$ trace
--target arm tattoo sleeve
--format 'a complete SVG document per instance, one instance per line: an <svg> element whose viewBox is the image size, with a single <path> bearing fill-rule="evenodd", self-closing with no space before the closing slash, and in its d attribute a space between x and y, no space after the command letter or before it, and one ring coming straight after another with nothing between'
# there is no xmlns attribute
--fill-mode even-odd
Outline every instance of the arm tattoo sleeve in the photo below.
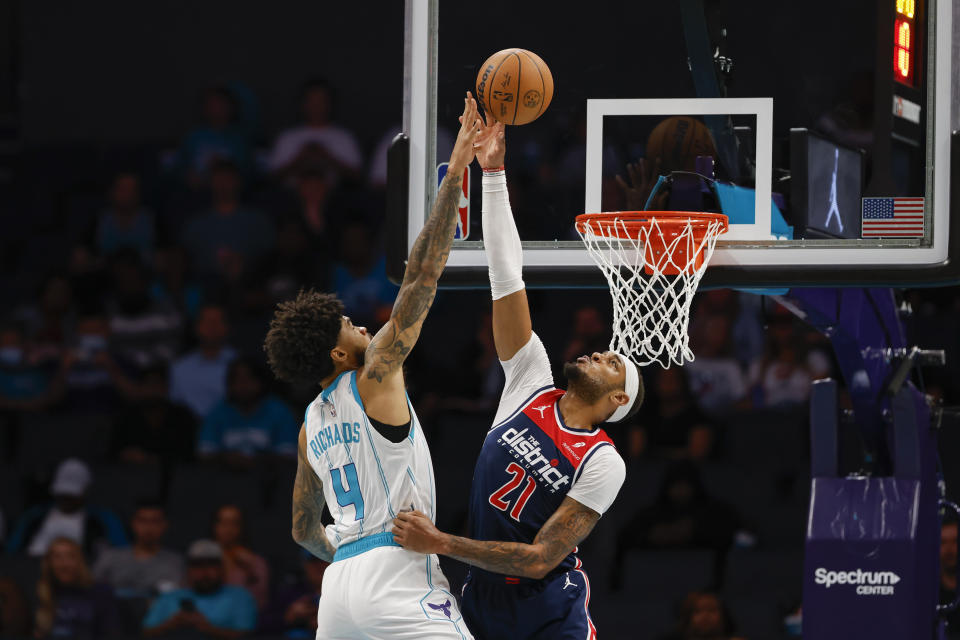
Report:
<svg viewBox="0 0 960 640"><path fill-rule="evenodd" d="M448 173L441 186L431 214L413 245L404 276L389 322L376 334L367 349L365 357L367 377L381 382L384 377L399 370L406 357L417 340L424 321L435 296L438 281L449 255L456 226L462 176Z"/></svg>
<svg viewBox="0 0 960 640"><path fill-rule="evenodd" d="M321 517L325 502L321 482L307 462L304 451L305 439L305 428L301 433L297 471L293 490L292 533L294 540L301 546L320 558L332 563L335 549L327 539Z"/></svg>
<svg viewBox="0 0 960 640"><path fill-rule="evenodd" d="M588 535L599 519L598 513L570 498L565 498L560 507L543 526L531 544L491 541L477 541L459 537L451 536L446 554L459 560L492 572L515 576L541 578L548 573Z"/></svg>

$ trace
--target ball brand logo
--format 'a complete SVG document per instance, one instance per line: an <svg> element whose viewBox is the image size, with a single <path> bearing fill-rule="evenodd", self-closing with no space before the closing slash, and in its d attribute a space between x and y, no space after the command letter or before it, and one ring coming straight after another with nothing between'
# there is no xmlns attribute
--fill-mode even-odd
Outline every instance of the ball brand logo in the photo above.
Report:
<svg viewBox="0 0 960 640"><path fill-rule="evenodd" d="M536 108L540 104L542 99L540 92L534 89L531 89L524 94L523 99L523 103L525 107L530 108Z"/></svg>
<svg viewBox="0 0 960 640"><path fill-rule="evenodd" d="M834 585L841 585L845 584L856 585L856 595L894 595L894 586L902 580L895 572L885 571L864 571L860 569L845 571L829 571L822 567L816 569L814 575L816 584L823 585L828 589Z"/></svg>
<svg viewBox="0 0 960 640"><path fill-rule="evenodd" d="M477 89L478 91L478 97L482 98L485 92L485 87L490 75L494 69L493 65L488 65L484 71Z"/></svg>

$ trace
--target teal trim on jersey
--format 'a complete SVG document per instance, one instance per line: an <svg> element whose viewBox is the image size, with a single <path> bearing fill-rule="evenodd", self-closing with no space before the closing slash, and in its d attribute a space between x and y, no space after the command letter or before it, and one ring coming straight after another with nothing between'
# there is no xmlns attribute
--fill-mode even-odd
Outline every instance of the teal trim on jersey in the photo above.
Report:
<svg viewBox="0 0 960 640"><path fill-rule="evenodd" d="M417 483L413 474L409 466L408 466L406 470L408 475L415 486L417 486Z"/></svg>
<svg viewBox="0 0 960 640"><path fill-rule="evenodd" d="M392 532L387 532L370 535L339 546L336 551L333 560L335 562L359 555L374 548L391 546L400 547L395 541Z"/></svg>
<svg viewBox="0 0 960 640"><path fill-rule="evenodd" d="M310 408L312 407L313 401L310 402L305 410L304 415L304 426L306 430L308 416Z"/></svg>
<svg viewBox="0 0 960 640"><path fill-rule="evenodd" d="M352 371L345 371L338 375L330 385L326 388L322 390L321 395L322 402L326 402L333 391L338 385L340 380L346 374L354 372Z"/></svg>
<svg viewBox="0 0 960 640"><path fill-rule="evenodd" d="M414 438L416 426L416 422L414 411L410 400L409 395L405 390L405 394L411 419L410 429L409 432L408 437L411 443L414 443Z"/></svg>
<svg viewBox="0 0 960 640"><path fill-rule="evenodd" d="M429 590L427 594L420 600L420 604L425 616L428 620L444 622L443 620L432 618L428 615L423 602L432 595L436 591L445 595L451 603L451 606L457 606L457 601L455 597L447 591L443 589L439 589L435 588L432 582L432 570L431 563L432 555L426 555L426 566L427 582ZM459 622L462 621L462 613L456 621L448 618L447 621L452 623L455 629L463 640L466 640L459 626Z"/></svg>
<svg viewBox="0 0 960 640"><path fill-rule="evenodd" d="M368 419L364 410L364 426L371 449L374 453L375 459L381 479L386 495L388 511L393 519L397 516L392 507L392 505L389 488L374 440L372 436Z"/></svg>
<svg viewBox="0 0 960 640"><path fill-rule="evenodd" d="M365 409L364 404L360 395L358 389L356 381L356 370L351 372L350 381L351 389L356 401L361 408L365 414Z"/></svg>
<svg viewBox="0 0 960 640"><path fill-rule="evenodd" d="M310 409L315 401L311 401L306 408L304 415L304 428L307 433L307 420ZM333 467L329 459L329 455L325 452L324 453L328 466L328 470L332 472ZM334 531L338 544L342 538L335 529ZM342 524L343 516L343 508L340 506L340 521ZM331 391L335 384L334 384L330 386Z"/></svg>

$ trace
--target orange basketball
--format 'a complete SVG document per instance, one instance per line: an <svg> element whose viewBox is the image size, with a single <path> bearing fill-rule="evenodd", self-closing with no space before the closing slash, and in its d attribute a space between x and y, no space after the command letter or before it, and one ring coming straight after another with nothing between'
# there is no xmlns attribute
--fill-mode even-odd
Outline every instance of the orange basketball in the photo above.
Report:
<svg viewBox="0 0 960 640"><path fill-rule="evenodd" d="M696 156L711 156L716 157L717 153L711 133L705 124L699 120L688 116L674 116L664 120L653 129L647 141L646 158L648 163L654 162L658 157L661 161L661 173L668 173L672 171L694 171Z"/></svg>
<svg viewBox="0 0 960 640"><path fill-rule="evenodd" d="M527 124L538 118L548 107L552 99L554 85L551 71L538 55L523 49L513 48L500 51L487 58L479 71L476 84L476 96L485 111L504 124L513 125Z"/></svg>

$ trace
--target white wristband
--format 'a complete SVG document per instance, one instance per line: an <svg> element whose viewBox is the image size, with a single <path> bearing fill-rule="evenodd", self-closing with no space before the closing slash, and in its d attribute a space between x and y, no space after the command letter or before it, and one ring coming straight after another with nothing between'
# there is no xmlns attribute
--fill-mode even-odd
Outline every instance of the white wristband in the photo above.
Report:
<svg viewBox="0 0 960 640"><path fill-rule="evenodd" d="M525 288L522 276L522 246L510 206L505 171L499 170L490 172L484 172L482 180L482 223L485 251L487 256L492 298L496 300Z"/></svg>

